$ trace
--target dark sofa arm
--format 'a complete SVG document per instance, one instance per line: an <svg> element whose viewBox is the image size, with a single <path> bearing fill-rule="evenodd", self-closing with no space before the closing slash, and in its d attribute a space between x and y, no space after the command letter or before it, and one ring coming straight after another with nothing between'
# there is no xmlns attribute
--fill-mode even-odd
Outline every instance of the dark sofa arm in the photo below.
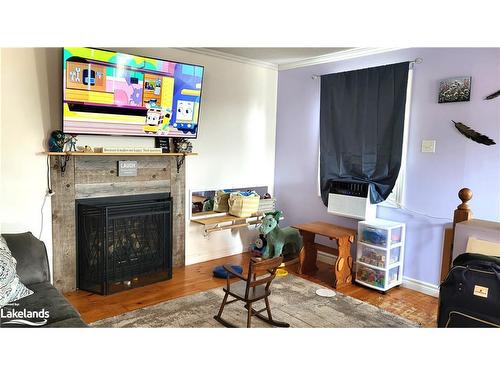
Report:
<svg viewBox="0 0 500 375"><path fill-rule="evenodd" d="M46 248L44 243L33 236L32 232L25 232L27 233L11 234L1 234L5 239L13 257L17 260L17 267L16 269L20 279L25 285L50 281L50 273Z"/></svg>

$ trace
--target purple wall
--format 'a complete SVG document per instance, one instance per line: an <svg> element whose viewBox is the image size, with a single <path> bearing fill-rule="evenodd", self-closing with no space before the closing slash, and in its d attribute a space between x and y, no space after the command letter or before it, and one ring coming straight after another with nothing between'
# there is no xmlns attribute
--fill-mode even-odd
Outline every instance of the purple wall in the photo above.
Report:
<svg viewBox="0 0 500 375"><path fill-rule="evenodd" d="M439 280L444 225L451 221L452 214L458 203L457 192L462 187L472 188L474 195L471 205L476 218L500 221L500 97L491 101L483 101L484 97L500 89L500 49L470 48L412 48L348 60L283 71L279 72L278 89L275 185L275 193L279 206L285 213L285 224L299 223L311 220L321 220L355 228L357 221L327 214L326 208L317 194L317 157L319 137L319 79L313 80L311 75L339 72L423 58L424 62L415 66L413 80L407 168L405 208L446 220L431 218L402 209L378 207L378 217L407 223L407 242L404 273L406 277L437 285ZM471 102L437 104L439 79L472 75ZM467 124L494 139L499 144L492 146L484 146L467 139L457 132L451 123L452 119ZM421 143L423 139L436 139L436 153L421 153Z"/></svg>

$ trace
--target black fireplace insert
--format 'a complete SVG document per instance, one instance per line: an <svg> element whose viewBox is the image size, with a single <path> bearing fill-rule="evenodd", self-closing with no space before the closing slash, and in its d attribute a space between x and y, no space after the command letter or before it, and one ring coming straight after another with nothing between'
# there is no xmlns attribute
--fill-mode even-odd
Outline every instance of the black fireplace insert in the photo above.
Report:
<svg viewBox="0 0 500 375"><path fill-rule="evenodd" d="M144 195L82 199L76 200L77 264L77 287L83 290L106 295L172 278L172 200L169 194L148 194Z"/></svg>

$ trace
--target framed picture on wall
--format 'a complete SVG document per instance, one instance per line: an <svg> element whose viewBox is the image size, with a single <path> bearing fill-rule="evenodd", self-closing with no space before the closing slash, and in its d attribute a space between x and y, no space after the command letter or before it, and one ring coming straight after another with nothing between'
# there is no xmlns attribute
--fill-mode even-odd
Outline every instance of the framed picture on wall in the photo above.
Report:
<svg viewBox="0 0 500 375"><path fill-rule="evenodd" d="M470 101L471 85L471 78L469 75L464 77L457 77L445 79L440 81L439 94L438 103L444 103L457 102Z"/></svg>

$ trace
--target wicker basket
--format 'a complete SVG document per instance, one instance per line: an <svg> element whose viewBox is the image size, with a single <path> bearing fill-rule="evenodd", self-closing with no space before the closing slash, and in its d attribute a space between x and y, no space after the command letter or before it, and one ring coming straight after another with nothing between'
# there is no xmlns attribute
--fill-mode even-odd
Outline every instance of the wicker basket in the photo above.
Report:
<svg viewBox="0 0 500 375"><path fill-rule="evenodd" d="M255 193L247 196L243 195L239 192L235 192L230 195L228 202L229 204L229 214L239 217L250 217L258 212L259 206L260 196Z"/></svg>
<svg viewBox="0 0 500 375"><path fill-rule="evenodd" d="M228 198L229 199L231 193L223 190L220 190L216 192L214 199L214 204L213 211L218 212L228 212L229 210Z"/></svg>

